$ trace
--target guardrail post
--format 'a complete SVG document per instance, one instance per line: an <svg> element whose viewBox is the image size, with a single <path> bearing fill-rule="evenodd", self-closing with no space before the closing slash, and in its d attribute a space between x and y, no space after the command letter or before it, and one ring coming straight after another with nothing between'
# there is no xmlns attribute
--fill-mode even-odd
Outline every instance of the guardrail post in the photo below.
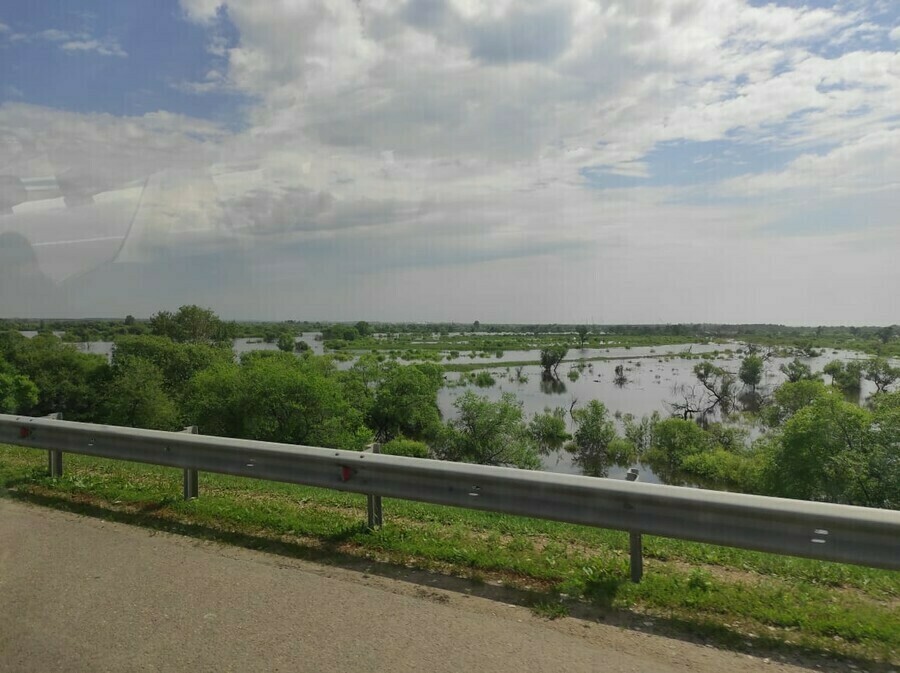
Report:
<svg viewBox="0 0 900 673"><path fill-rule="evenodd" d="M198 470L186 467L183 471L183 492L185 501L199 497L199 475ZM182 432L193 434L198 434L198 426L192 425L184 428Z"/></svg>
<svg viewBox="0 0 900 673"><path fill-rule="evenodd" d="M63 476L63 452L60 450L52 450L48 450L48 469L50 477L57 478ZM62 420L62 413L57 412L46 415L45 418L56 420Z"/></svg>
<svg viewBox="0 0 900 673"><path fill-rule="evenodd" d="M638 583L642 580L643 570L642 539L642 533L638 531L630 531L629 535L630 539L630 566L631 582ZM637 481L640 472L635 468L630 468L626 475L626 479L631 482Z"/></svg>
<svg viewBox="0 0 900 673"><path fill-rule="evenodd" d="M382 497L371 494L367 496L367 521L369 530L373 530L381 528L383 524ZM372 453L376 454L380 453L381 447L379 443L375 443L366 449L370 448Z"/></svg>

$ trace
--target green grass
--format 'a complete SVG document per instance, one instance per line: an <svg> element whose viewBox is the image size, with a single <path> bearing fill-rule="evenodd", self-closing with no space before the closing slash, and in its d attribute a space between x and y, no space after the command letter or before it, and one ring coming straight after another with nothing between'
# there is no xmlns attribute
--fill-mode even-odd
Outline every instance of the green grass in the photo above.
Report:
<svg viewBox="0 0 900 673"><path fill-rule="evenodd" d="M652 617L661 628L678 636L696 635L720 645L757 653L779 649L805 656L842 656L864 663L900 663L900 573L807 560L645 536L645 576L638 586L628 581L628 536L624 533L566 524L389 499L384 499L385 527L378 531L365 530L365 496L312 488L202 473L199 499L185 503L181 498L181 473L177 470L66 454L65 475L57 480L46 477L46 453L0 446L0 494L39 503L329 563L348 563L361 559L507 585L523 592L523 603L547 618L587 610L592 615L621 622Z"/></svg>
<svg viewBox="0 0 900 673"><path fill-rule="evenodd" d="M563 602L547 601L538 601L531 606L532 612L538 616L551 620L557 619L563 617L568 616L569 612L567 607Z"/></svg>

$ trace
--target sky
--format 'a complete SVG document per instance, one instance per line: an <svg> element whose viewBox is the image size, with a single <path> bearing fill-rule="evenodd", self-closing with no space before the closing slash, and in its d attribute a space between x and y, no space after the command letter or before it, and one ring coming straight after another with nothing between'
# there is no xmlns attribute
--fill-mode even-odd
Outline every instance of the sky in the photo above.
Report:
<svg viewBox="0 0 900 673"><path fill-rule="evenodd" d="M900 322L900 7L896 0L791 1L705 0L177 0L0 2L0 317L141 316L195 302L233 319L456 321L460 322L892 324Z"/></svg>

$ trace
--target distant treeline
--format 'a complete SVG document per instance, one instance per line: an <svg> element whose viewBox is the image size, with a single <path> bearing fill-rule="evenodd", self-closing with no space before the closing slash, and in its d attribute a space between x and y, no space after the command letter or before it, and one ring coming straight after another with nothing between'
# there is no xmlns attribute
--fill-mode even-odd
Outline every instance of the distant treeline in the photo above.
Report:
<svg viewBox="0 0 900 673"><path fill-rule="evenodd" d="M273 343L282 333L322 332L326 340L338 339L348 341L377 334L446 335L475 332L489 334L571 334L586 330L594 335L676 337L688 340L732 339L772 346L786 346L804 348L846 348L884 355L900 355L900 326L789 326L774 324L725 324L703 323L663 324L532 324L435 322L411 323L351 321L339 322L287 320L283 321L220 321L218 329L223 340L238 338L260 338ZM71 342L113 340L118 336L151 333L150 319L144 320L129 315L121 319L0 319L0 330L49 331L62 333L62 340Z"/></svg>

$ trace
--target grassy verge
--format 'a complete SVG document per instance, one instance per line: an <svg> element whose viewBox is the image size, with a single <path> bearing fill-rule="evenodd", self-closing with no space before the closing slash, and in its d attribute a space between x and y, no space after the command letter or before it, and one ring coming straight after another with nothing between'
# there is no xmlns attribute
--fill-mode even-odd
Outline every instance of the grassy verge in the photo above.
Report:
<svg viewBox="0 0 900 673"><path fill-rule="evenodd" d="M900 662L900 573L804 560L645 536L645 580L637 586L628 582L628 539L624 533L537 520L385 499L385 526L380 532L365 531L365 497L325 490L207 474L201 475L201 498L186 503L180 498L180 471L67 454L65 477L47 478L45 453L0 446L0 484L3 495L229 542L329 562L366 559L506 585L522 591L537 613L556 616L588 610L593 617L615 620L652 620L661 630L681 637L690 636L756 654L776 650L805 657L843 657L870 667Z"/></svg>

